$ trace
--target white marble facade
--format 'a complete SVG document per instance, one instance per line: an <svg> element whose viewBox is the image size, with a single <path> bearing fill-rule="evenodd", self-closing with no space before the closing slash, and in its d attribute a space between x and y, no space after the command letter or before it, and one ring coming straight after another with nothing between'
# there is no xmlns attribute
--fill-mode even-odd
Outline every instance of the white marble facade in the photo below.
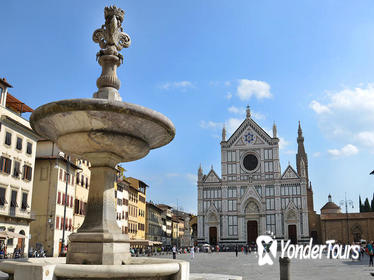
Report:
<svg viewBox="0 0 374 280"><path fill-rule="evenodd" d="M230 138L226 140L226 130L222 130L221 153L221 178L212 167L208 173L204 175L201 165L198 171L198 241L201 245L205 243L216 244L243 244L254 242L258 235L265 234L272 234L278 239L289 239L293 242L304 242L309 240L307 193L308 182L307 173L307 157L304 149L301 128L299 127L298 145L302 145L297 158L299 168L297 173L289 164L282 174L279 159L279 140L276 127L274 124L272 137L265 131L251 118L249 108L247 108L247 117Z"/></svg>

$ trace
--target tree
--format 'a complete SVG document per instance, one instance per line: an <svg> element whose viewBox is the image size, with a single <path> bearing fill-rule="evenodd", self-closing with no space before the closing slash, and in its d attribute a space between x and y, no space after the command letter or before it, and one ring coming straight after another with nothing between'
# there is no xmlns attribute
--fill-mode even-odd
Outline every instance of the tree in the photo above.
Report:
<svg viewBox="0 0 374 280"><path fill-rule="evenodd" d="M359 196L359 209L360 213L363 212L363 207L361 199L361 196Z"/></svg>
<svg viewBox="0 0 374 280"><path fill-rule="evenodd" d="M368 198L366 198L364 205L364 211L362 212L371 212L371 208Z"/></svg>
<svg viewBox="0 0 374 280"><path fill-rule="evenodd" d="M373 192L373 197L371 201L371 211L374 212L374 194Z"/></svg>

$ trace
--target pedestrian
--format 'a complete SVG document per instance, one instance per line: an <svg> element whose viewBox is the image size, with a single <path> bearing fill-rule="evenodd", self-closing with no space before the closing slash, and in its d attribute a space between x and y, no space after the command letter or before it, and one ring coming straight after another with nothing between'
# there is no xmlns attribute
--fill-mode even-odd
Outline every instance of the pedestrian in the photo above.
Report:
<svg viewBox="0 0 374 280"><path fill-rule="evenodd" d="M372 266L373 266L374 249L374 246L373 248L374 244L372 240L369 244L368 242L367 248L367 252L369 256L370 260L369 258L369 267Z"/></svg>
<svg viewBox="0 0 374 280"><path fill-rule="evenodd" d="M194 247L193 245L190 249L191 255L191 259L194 259Z"/></svg>
<svg viewBox="0 0 374 280"><path fill-rule="evenodd" d="M175 244L172 249L173 255L173 259L176 259L176 255L177 251Z"/></svg>
<svg viewBox="0 0 374 280"><path fill-rule="evenodd" d="M236 257L238 257L238 245L236 245L235 248Z"/></svg>

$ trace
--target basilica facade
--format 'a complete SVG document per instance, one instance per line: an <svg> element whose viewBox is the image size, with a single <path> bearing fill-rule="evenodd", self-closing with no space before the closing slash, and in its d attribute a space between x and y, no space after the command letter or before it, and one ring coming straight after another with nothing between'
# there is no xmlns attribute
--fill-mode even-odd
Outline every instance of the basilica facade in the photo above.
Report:
<svg viewBox="0 0 374 280"><path fill-rule="evenodd" d="M198 244L206 243L226 245L233 244L245 244L255 242L258 235L269 234L280 240L291 240L292 243L307 242L316 232L311 232L310 225L313 219L313 194L308 177L308 161L304 146L304 140L300 124L297 137L298 149L296 156L296 170L289 164L282 173L279 157L279 141L275 124L274 123L272 137L252 119L249 107L247 107L246 118L232 135L226 141L226 131L223 127L221 146L221 178L212 167L205 175L200 165L198 172Z"/></svg>

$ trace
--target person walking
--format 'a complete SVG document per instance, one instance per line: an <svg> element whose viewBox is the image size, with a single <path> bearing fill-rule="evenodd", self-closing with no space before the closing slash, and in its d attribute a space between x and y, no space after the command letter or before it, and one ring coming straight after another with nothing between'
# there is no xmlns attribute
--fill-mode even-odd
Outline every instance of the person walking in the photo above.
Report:
<svg viewBox="0 0 374 280"><path fill-rule="evenodd" d="M236 257L238 257L238 245L236 245L235 248Z"/></svg>
<svg viewBox="0 0 374 280"><path fill-rule="evenodd" d="M191 257L191 259L194 259L194 247L193 245L190 249Z"/></svg>
<svg viewBox="0 0 374 280"><path fill-rule="evenodd" d="M173 259L176 259L176 255L177 251L175 244L172 249L173 257Z"/></svg>
<svg viewBox="0 0 374 280"><path fill-rule="evenodd" d="M367 248L367 252L368 254L370 259L369 260L369 267L372 266L373 266L374 249L374 243L372 240L369 244L368 242Z"/></svg>

